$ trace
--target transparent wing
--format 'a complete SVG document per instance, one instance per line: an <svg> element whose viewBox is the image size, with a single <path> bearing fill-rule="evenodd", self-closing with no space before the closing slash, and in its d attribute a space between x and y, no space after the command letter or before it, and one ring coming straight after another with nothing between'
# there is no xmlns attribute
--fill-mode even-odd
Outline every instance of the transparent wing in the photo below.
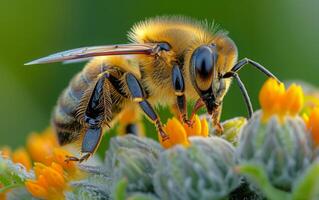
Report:
<svg viewBox="0 0 319 200"><path fill-rule="evenodd" d="M65 51L57 53L26 63L25 65L41 64L46 63L63 62L73 60L83 59L93 57L100 56L115 55L119 55L140 54L151 55L156 54L156 53L158 49L158 44L154 43L148 43L144 44L126 44L112 45L98 46L78 48L76 49Z"/></svg>

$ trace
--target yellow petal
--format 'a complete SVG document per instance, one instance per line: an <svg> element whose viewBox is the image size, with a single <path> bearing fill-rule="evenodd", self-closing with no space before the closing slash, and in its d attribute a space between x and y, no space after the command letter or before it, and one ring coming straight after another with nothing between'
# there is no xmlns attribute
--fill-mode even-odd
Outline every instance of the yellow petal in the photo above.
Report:
<svg viewBox="0 0 319 200"><path fill-rule="evenodd" d="M308 125L309 121L309 116L305 113L302 114L302 119L303 119L305 124Z"/></svg>

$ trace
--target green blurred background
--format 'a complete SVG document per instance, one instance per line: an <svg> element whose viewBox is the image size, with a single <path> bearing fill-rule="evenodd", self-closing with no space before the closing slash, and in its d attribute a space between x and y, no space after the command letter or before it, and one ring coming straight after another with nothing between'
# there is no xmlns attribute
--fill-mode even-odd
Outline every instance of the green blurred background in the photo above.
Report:
<svg viewBox="0 0 319 200"><path fill-rule="evenodd" d="M240 58L249 57L265 65L283 80L290 79L302 79L318 85L319 47L319 1L315 0L302 1L298 0L288 0L242 1L234 0L224 1L220 0L196 1L152 1L148 0L138 1L115 1L57 0L52 1L34 0L30 1L18 0L1 0L0 9L0 89L1 93L0 104L0 145L6 144L15 147L19 145L23 145L27 134L33 131L40 131L48 126L51 111L56 102L58 96L73 75L83 67L84 63L69 65L53 64L28 67L22 65L26 62L59 51L83 46L122 43L127 42L126 33L134 23L152 16L170 14L180 14L210 21L214 20L230 32L230 36L237 44ZM240 115L246 115L246 109L236 85L234 85L225 99L222 119ZM258 109L258 91L265 79L262 74L248 67L240 72L241 77L250 93L254 107Z"/></svg>

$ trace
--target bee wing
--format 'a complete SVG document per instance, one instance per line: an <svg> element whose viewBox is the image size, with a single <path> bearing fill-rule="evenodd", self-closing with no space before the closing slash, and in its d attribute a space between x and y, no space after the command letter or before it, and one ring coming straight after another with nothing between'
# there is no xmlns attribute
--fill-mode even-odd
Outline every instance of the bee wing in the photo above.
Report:
<svg viewBox="0 0 319 200"><path fill-rule="evenodd" d="M41 64L46 63L63 62L73 60L77 60L82 59L99 56L118 55L140 54L151 55L156 54L158 45L153 43L146 43L144 44L128 44L112 45L98 46L78 48L76 49L65 51L57 53L26 63L25 65Z"/></svg>
<svg viewBox="0 0 319 200"><path fill-rule="evenodd" d="M86 62L92 59L93 58L81 58L79 59L67 60L62 62L62 64L71 64L83 62Z"/></svg>

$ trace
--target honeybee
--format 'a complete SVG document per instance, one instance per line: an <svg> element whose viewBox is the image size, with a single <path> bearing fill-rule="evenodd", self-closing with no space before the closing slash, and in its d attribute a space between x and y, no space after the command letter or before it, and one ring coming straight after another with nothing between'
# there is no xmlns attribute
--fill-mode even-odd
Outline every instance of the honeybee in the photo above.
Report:
<svg viewBox="0 0 319 200"><path fill-rule="evenodd" d="M191 100L196 102L192 111L192 116L202 107L206 107L208 114L212 116L212 123L222 132L222 128L219 123L223 99L233 79L238 83L248 109L248 116L252 115L253 109L247 92L237 73L245 64L250 64L268 76L277 79L273 74L260 64L248 58L237 61L238 54L236 45L227 35L227 33L216 26L179 16L169 17L165 16L149 19L135 24L128 35L131 43L127 44L87 47L61 52L27 63L27 65L76 60L86 58L92 58L88 64L71 80L69 85L62 93L53 112L52 119L52 124L56 131L59 142L62 145L77 141L82 141L81 148L82 157L68 157L67 161L77 161L81 162L88 159L96 150L101 140L104 128L111 127L127 109L138 113L139 109L155 124L161 140L167 140L168 136L163 129L161 121L153 107L160 104L171 107L175 115L180 118L182 122L192 126L186 107L187 102Z"/></svg>

